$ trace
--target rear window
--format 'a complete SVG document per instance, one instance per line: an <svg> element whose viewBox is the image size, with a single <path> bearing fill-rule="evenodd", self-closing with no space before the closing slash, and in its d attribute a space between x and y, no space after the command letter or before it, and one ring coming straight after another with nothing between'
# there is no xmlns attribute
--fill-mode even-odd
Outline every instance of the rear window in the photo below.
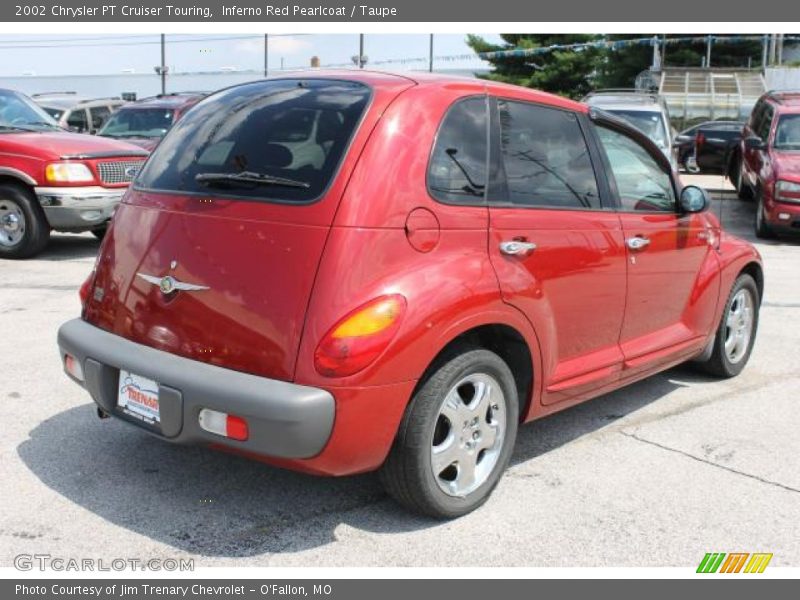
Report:
<svg viewBox="0 0 800 600"><path fill-rule="evenodd" d="M321 195L330 182L366 107L370 96L369 88L359 83L342 81L286 79L251 83L228 89L207 98L192 108L170 131L154 152L135 182L137 187L167 191L221 195L285 202L308 202Z"/></svg>

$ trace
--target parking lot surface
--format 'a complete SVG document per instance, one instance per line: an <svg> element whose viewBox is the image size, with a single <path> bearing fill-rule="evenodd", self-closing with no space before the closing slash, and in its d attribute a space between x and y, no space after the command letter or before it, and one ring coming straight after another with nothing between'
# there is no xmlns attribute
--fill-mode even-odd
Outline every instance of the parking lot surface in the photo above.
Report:
<svg viewBox="0 0 800 600"><path fill-rule="evenodd" d="M195 566L696 566L706 552L773 552L772 566L800 566L800 436L798 335L800 328L800 241L791 239L757 244L765 260L766 288L758 336L749 366L738 378L719 382L683 366L522 428L509 471L486 506L456 521L440 522L409 515L385 496L374 474L333 480L296 474L202 448L174 447L116 420L99 420L89 396L62 373L55 342L57 326L80 313L77 290L92 266L98 244L91 235L55 235L49 249L34 261L0 262L0 346L3 419L0 454L3 507L0 513L0 566L12 566L14 555L40 553L66 557L195 558ZM726 229L752 240L753 204L725 196L723 218Z"/></svg>

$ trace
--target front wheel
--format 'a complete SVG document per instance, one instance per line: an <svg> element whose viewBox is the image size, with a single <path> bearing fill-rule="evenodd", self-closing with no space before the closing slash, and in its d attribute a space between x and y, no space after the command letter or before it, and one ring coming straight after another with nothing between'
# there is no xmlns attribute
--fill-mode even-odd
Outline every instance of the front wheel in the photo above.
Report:
<svg viewBox="0 0 800 600"><path fill-rule="evenodd" d="M741 274L735 282L730 292L722 318L716 333L712 353L709 359L700 365L706 372L719 377L728 378L738 375L743 369L749 360L758 327L760 300L758 288L753 278L747 274Z"/></svg>
<svg viewBox="0 0 800 600"><path fill-rule="evenodd" d="M775 237L774 233L767 223L765 216L765 209L763 201L763 197L759 192L754 223L754 229L756 237L760 239L771 239Z"/></svg>
<svg viewBox="0 0 800 600"><path fill-rule="evenodd" d="M40 206L28 191L15 185L3 184L0 187L0 258L18 259L31 257L43 250L49 239L50 229L45 216Z"/></svg>
<svg viewBox="0 0 800 600"><path fill-rule="evenodd" d="M516 438L518 419L518 398L514 378L507 364L494 353L482 348L463 351L440 366L416 392L409 405L389 455L381 471L381 478L388 493L400 503L413 511L439 518L453 518L466 514L483 504L497 484L508 463Z"/></svg>
<svg viewBox="0 0 800 600"><path fill-rule="evenodd" d="M749 200L753 198L753 192L746 180L744 176L744 166L743 161L738 161L738 166L735 170L735 177L734 182L737 195L740 199Z"/></svg>

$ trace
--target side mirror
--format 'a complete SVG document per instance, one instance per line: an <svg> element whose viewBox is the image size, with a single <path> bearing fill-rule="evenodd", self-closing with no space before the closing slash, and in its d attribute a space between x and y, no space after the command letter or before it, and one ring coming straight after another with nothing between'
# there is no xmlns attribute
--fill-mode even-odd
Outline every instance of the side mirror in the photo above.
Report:
<svg viewBox="0 0 800 600"><path fill-rule="evenodd" d="M681 191L679 201L683 213L697 213L706 210L710 205L710 200L707 193L704 189L694 185L686 185Z"/></svg>
<svg viewBox="0 0 800 600"><path fill-rule="evenodd" d="M745 139L745 148L749 150L762 150L767 146L760 137L754 136L750 136Z"/></svg>

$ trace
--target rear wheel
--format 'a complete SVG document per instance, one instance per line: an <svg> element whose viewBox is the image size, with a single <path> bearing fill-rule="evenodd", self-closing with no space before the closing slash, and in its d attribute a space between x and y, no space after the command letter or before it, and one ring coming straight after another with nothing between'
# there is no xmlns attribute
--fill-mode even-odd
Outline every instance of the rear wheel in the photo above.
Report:
<svg viewBox="0 0 800 600"><path fill-rule="evenodd" d="M30 257L42 251L47 244L50 231L49 226L42 210L30 192L14 185L3 183L0 187L0 258L18 259Z"/></svg>
<svg viewBox="0 0 800 600"><path fill-rule="evenodd" d="M699 366L715 376L727 378L739 375L749 360L758 327L760 300L757 284L749 274L741 274L735 282L730 292L722 318L716 333L712 353L709 359Z"/></svg>
<svg viewBox="0 0 800 600"><path fill-rule="evenodd" d="M518 418L518 399L513 375L504 361L494 353L482 349L464 350L440 366L416 392L407 410L390 453L381 471L381 477L387 492L399 502L413 511L439 518L454 518L470 512L485 502L499 480L508 463L516 438Z"/></svg>

